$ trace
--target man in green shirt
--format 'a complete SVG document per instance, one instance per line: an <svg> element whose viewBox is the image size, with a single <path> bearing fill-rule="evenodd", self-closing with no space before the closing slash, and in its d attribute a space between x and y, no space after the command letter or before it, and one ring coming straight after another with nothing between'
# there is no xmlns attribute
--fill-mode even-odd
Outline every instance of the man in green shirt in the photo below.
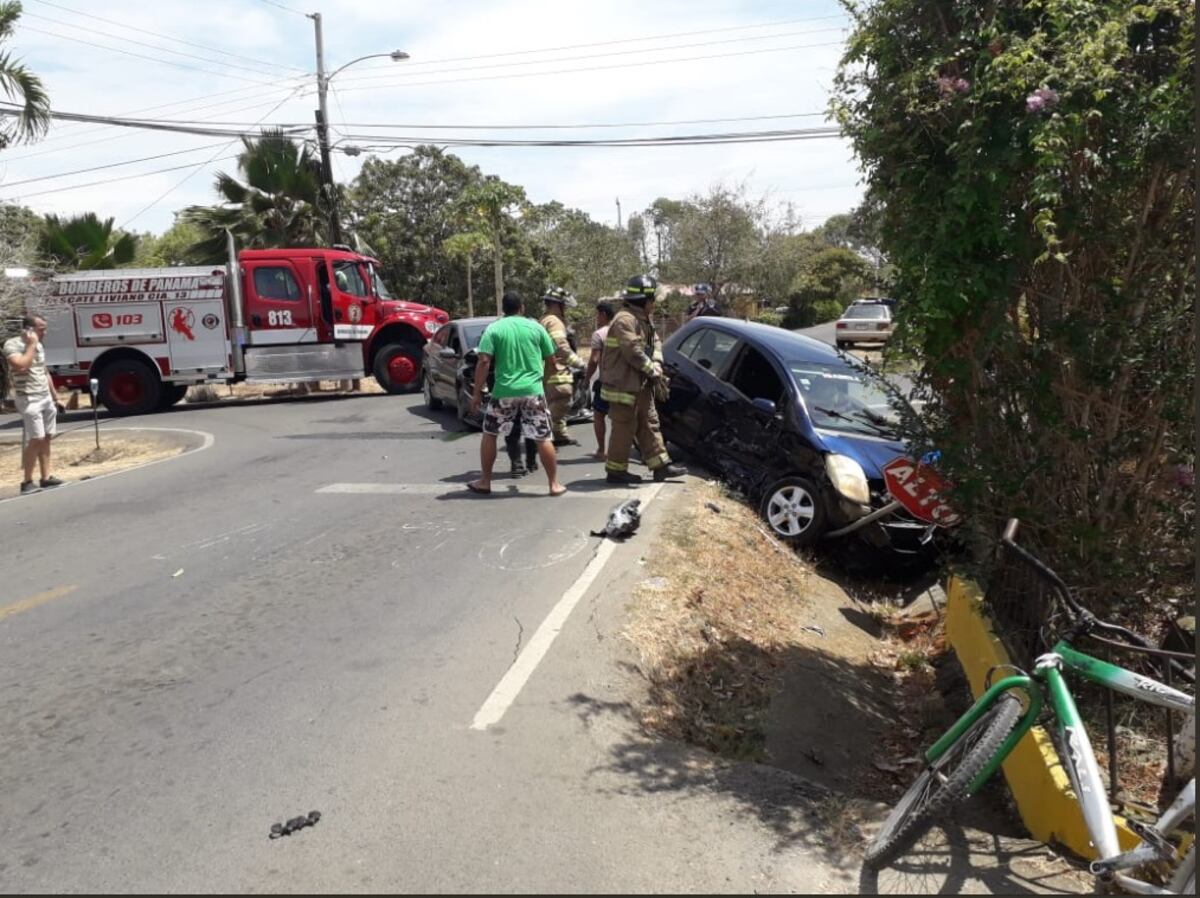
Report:
<svg viewBox="0 0 1200 898"><path fill-rule="evenodd" d="M475 493L490 494L492 472L496 457L498 436L510 434L518 419L524 438L537 442L539 459L548 477L550 496L561 496L566 490L557 480L557 466L550 415L543 391L543 380L553 370L555 347L547 332L540 324L523 316L523 302L515 293L506 293L502 299L503 318L488 326L479 343L471 411L477 413L482 401L482 391L490 369L495 365L494 387L484 417L481 447L481 478L468 484L468 489Z"/></svg>

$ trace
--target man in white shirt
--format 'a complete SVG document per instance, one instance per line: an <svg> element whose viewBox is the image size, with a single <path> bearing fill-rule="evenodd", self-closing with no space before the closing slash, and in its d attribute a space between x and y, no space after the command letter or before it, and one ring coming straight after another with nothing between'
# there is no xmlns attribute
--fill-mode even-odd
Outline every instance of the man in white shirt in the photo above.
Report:
<svg viewBox="0 0 1200 898"><path fill-rule="evenodd" d="M61 485L62 481L52 475L50 469L50 443L56 432L57 396L46 367L43 341L47 327L45 320L35 315L22 319L23 334L5 341L3 348L3 354L8 363L14 388L17 410L21 417L23 428L23 451L22 456L24 477L20 489L22 495ZM40 469L41 479L36 487L33 481L35 459Z"/></svg>

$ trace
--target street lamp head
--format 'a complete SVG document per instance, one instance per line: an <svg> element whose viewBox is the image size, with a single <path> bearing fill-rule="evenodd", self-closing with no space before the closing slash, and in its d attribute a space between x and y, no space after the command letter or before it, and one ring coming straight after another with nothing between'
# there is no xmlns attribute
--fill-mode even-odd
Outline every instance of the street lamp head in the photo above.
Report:
<svg viewBox="0 0 1200 898"><path fill-rule="evenodd" d="M407 52L397 49L390 54L390 58L394 61L402 61L410 58L410 56Z"/></svg>

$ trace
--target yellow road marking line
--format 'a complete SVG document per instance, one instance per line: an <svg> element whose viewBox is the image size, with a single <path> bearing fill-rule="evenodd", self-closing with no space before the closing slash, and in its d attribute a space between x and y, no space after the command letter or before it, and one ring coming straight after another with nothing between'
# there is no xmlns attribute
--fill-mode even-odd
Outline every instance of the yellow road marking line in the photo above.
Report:
<svg viewBox="0 0 1200 898"><path fill-rule="evenodd" d="M9 605L0 607L0 620L32 609L46 603L74 592L78 587L77 585L68 585L44 591Z"/></svg>

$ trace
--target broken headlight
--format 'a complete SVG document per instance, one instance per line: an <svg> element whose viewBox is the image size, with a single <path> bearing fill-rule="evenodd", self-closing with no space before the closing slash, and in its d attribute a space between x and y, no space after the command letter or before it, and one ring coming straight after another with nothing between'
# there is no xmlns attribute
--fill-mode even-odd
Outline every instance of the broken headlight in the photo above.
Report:
<svg viewBox="0 0 1200 898"><path fill-rule="evenodd" d="M861 505L869 505L870 498L868 481L861 465L850 457L836 453L832 453L826 456L826 468L827 474L836 491L845 498Z"/></svg>

